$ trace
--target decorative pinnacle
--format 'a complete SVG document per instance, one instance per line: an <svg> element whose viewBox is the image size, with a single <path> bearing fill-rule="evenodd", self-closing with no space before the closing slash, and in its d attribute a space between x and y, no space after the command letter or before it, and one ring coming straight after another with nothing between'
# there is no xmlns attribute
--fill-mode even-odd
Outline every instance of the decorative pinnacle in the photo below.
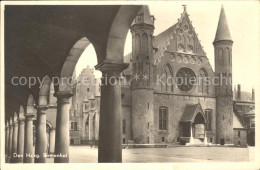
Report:
<svg viewBox="0 0 260 170"><path fill-rule="evenodd" d="M184 9L185 14L186 12L186 6L188 5L182 5Z"/></svg>

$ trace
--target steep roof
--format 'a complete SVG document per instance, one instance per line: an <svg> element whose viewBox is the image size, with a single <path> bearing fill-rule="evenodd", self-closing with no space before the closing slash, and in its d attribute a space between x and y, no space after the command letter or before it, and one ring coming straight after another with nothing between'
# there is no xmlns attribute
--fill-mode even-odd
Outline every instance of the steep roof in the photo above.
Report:
<svg viewBox="0 0 260 170"><path fill-rule="evenodd" d="M197 53L195 54L202 56L206 56L206 54L203 49L198 38L191 21L190 22L189 16L186 10L186 6L185 5L183 13L181 15L180 19L178 19L178 22L167 29L156 36L154 37L153 42L153 46L156 50L155 54L154 55L154 60L156 60L156 59L160 61L163 56L164 56L164 52L167 51L168 46L170 46L172 38L173 39L174 39L173 35L177 34L178 31L177 31L180 27L181 24L185 21L187 21L191 29L192 34L193 33L195 41L197 42Z"/></svg>
<svg viewBox="0 0 260 170"><path fill-rule="evenodd" d="M222 40L228 40L232 41L232 40L229 29L225 13L224 8L223 6L222 6L220 15L217 29L214 42Z"/></svg>
<svg viewBox="0 0 260 170"><path fill-rule="evenodd" d="M205 121L204 113L202 109L200 104L199 103L197 104L187 104L186 106L183 114L180 121L183 122L193 122L197 113L199 112L203 113L202 114Z"/></svg>
<svg viewBox="0 0 260 170"><path fill-rule="evenodd" d="M238 101L252 101L252 94L249 92L243 91L239 92L241 93L241 99ZM235 91L237 90L233 91L234 100L238 100L237 95L237 91Z"/></svg>
<svg viewBox="0 0 260 170"><path fill-rule="evenodd" d="M242 124L239 119L235 113L233 113L233 128L244 128Z"/></svg>
<svg viewBox="0 0 260 170"><path fill-rule="evenodd" d="M136 24L143 24L154 25L154 22L152 16L150 15L150 11L148 6L147 5L143 5L136 16L136 20L135 18L133 25Z"/></svg>

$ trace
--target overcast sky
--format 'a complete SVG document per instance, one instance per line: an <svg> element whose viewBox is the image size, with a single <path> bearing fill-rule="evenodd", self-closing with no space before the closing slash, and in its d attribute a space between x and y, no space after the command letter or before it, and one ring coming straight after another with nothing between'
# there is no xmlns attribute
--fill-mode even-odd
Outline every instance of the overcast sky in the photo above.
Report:
<svg viewBox="0 0 260 170"><path fill-rule="evenodd" d="M199 39L207 55L214 70L214 49L212 43L214 39L216 31L221 8L221 4L223 3L229 27L232 39L233 39L233 84L241 84L242 90L251 91L252 87L256 87L256 77L260 81L256 66L255 66L260 57L259 52L259 2L257 1L237 1L220 3L215 1L213 2L195 1L197 2L173 2L165 4L155 4L149 5L151 14L156 17L154 34L155 36L166 29L175 24L183 11L182 4L186 4L188 13ZM86 67L87 64L93 67L97 64L96 54L92 45L91 44L84 52L80 58L76 67L76 73L78 76L82 69ZM132 51L132 42L131 33L129 32L127 36L125 47L125 55ZM100 72L95 74L100 78Z"/></svg>

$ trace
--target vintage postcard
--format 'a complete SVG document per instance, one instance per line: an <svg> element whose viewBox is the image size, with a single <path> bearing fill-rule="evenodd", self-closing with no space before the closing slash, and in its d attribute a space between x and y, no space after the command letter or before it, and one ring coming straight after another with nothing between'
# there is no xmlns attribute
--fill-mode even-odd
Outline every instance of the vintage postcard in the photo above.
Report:
<svg viewBox="0 0 260 170"><path fill-rule="evenodd" d="M259 1L105 1L1 1L1 8L1 169L72 169L96 169L100 168L137 169L145 168L156 169L260 169L258 140L259 118L259 69L260 53L259 49L260 33Z"/></svg>

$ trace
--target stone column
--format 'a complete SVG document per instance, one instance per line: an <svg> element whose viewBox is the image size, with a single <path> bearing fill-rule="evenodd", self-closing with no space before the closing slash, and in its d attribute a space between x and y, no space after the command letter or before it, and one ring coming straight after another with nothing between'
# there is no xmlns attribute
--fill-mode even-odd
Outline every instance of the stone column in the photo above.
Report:
<svg viewBox="0 0 260 170"><path fill-rule="evenodd" d="M69 113L70 105L69 101L71 97L73 94L70 92L57 92L56 94L55 92L55 97L57 97L57 108L56 127L55 147L55 154L59 155L60 154L64 156L62 157L55 157L54 160L55 163L68 163L69 161L69 146L70 142L69 133Z"/></svg>
<svg viewBox="0 0 260 170"><path fill-rule="evenodd" d="M207 141L206 128L206 124L204 124L204 144L207 145Z"/></svg>
<svg viewBox="0 0 260 170"><path fill-rule="evenodd" d="M56 132L55 128L50 128L49 139L50 142L49 147L49 154L54 154L55 150L55 130Z"/></svg>
<svg viewBox="0 0 260 170"><path fill-rule="evenodd" d="M8 150L8 154L9 160L7 161L10 161L12 154L12 149L13 135L13 124L11 119L10 122L9 129L10 127L9 132L9 141Z"/></svg>
<svg viewBox="0 0 260 170"><path fill-rule="evenodd" d="M8 150L9 140L9 132L10 134L9 129L9 124L7 121L6 128L5 141L5 154L7 158L8 154Z"/></svg>
<svg viewBox="0 0 260 170"><path fill-rule="evenodd" d="M17 162L18 162L22 163L23 161L23 156L22 158L24 151L24 130L25 126L24 123L25 119L26 118L22 117L18 119L19 126L18 129L18 139L17 154L20 156L17 158Z"/></svg>
<svg viewBox="0 0 260 170"><path fill-rule="evenodd" d="M25 126L25 132L24 149L24 153L23 162L26 163L33 163L34 161L34 157L31 156L34 154L33 143L33 119L35 115L33 114L25 114L26 119Z"/></svg>
<svg viewBox="0 0 260 170"><path fill-rule="evenodd" d="M49 106L38 106L36 107L37 111L37 118L36 133L36 137L35 154L38 155L39 155L39 157L35 157L35 163L45 163L46 161L46 152L47 146L46 129L46 115L48 107Z"/></svg>
<svg viewBox="0 0 260 170"><path fill-rule="evenodd" d="M190 135L191 133L190 138L190 144L193 144L194 143L193 136L193 132L192 123L190 123L190 131L191 129Z"/></svg>
<svg viewBox="0 0 260 170"><path fill-rule="evenodd" d="M11 162L13 163L17 162L17 158L13 156L16 154L17 154L17 146L18 132L18 124L17 120L14 120L13 125L13 134L12 149Z"/></svg>
<svg viewBox="0 0 260 170"><path fill-rule="evenodd" d="M122 71L128 67L128 64L122 63L117 63L109 61L104 61L95 67L102 72L103 77L101 87L101 94L100 117L99 137L98 150L98 162L122 162L122 149L121 128L122 128L121 124L121 87L119 83L120 79L119 78Z"/></svg>

